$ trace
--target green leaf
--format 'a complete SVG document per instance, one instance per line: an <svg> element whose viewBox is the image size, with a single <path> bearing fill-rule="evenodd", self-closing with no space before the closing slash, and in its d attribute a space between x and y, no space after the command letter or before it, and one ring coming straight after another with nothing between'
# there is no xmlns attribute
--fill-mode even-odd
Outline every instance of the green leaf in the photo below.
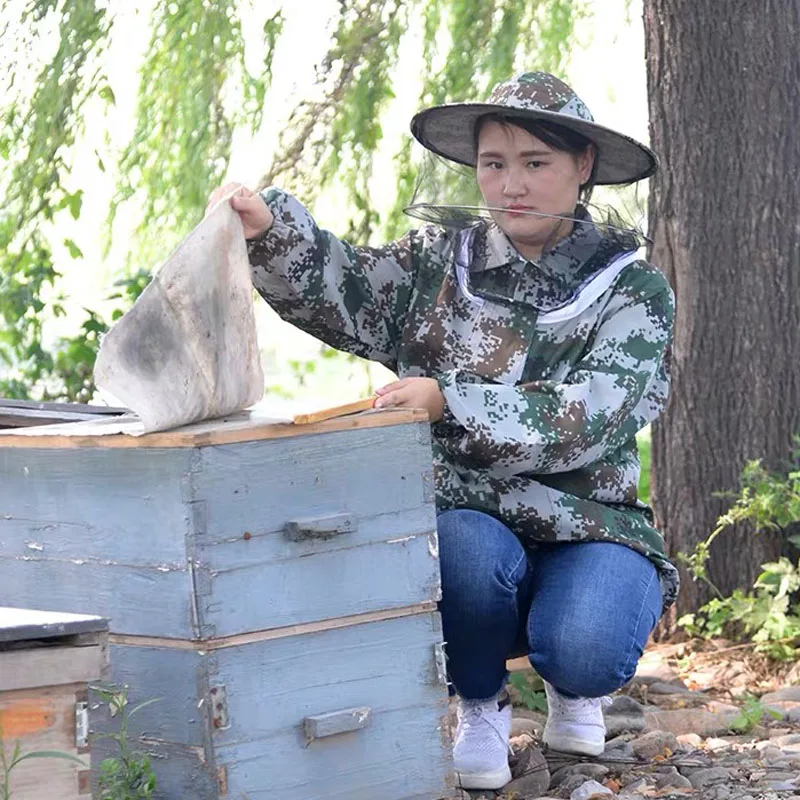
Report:
<svg viewBox="0 0 800 800"><path fill-rule="evenodd" d="M98 90L98 96L107 103L111 105L115 105L116 99L113 91L110 85L106 84Z"/></svg>
<svg viewBox="0 0 800 800"><path fill-rule="evenodd" d="M84 767L89 767L83 760L72 754L60 751L52 750L42 750L26 753L18 757L13 763L16 764L28 759L43 758L56 758L64 760L68 760L78 764Z"/></svg>
<svg viewBox="0 0 800 800"><path fill-rule="evenodd" d="M63 243L68 250L72 258L77 259L83 258L83 253L77 245L72 239L66 238L68 239L64 239Z"/></svg>

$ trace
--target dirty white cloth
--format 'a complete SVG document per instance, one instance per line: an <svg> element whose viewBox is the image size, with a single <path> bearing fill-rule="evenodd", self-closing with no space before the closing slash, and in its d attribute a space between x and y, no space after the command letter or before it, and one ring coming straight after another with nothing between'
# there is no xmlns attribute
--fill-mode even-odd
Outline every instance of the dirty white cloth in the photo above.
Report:
<svg viewBox="0 0 800 800"><path fill-rule="evenodd" d="M251 274L241 222L224 197L168 258L136 302L103 339L94 372L97 386L134 411L143 423L144 432L164 430L201 420L223 416L253 405L262 397L264 382L257 343Z"/></svg>

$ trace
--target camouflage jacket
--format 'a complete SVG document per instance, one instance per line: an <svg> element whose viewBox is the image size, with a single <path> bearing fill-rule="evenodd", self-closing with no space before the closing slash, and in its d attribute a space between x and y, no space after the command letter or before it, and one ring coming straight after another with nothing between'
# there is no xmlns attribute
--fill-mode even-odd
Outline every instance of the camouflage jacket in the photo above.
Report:
<svg viewBox="0 0 800 800"><path fill-rule="evenodd" d="M385 364L400 376L436 377L446 400L444 418L432 426L437 507L479 509L499 518L525 542L603 540L629 545L651 559L659 570L665 609L674 599L678 584L676 571L665 555L663 537L653 528L651 510L637 499L639 464L635 434L662 411L669 390L664 355L673 322L673 294L662 273L634 255L611 254L596 226L583 224L534 264L524 260L497 226L485 222L459 233L428 225L382 247L354 247L319 229L308 211L292 196L273 188L263 194L276 219L267 233L247 243L256 289L283 318L336 348Z"/></svg>

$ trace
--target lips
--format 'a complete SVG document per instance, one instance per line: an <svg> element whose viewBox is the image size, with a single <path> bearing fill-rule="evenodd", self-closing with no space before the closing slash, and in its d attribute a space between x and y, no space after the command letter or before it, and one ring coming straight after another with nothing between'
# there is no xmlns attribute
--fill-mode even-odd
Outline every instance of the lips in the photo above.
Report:
<svg viewBox="0 0 800 800"><path fill-rule="evenodd" d="M518 214L534 212L536 210L532 207L521 205L515 204L507 207L506 209L506 213L514 214Z"/></svg>

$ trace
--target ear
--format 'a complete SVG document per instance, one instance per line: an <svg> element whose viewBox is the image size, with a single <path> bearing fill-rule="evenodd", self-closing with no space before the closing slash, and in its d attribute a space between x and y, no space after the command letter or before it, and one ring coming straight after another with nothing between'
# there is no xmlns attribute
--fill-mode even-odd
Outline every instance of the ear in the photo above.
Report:
<svg viewBox="0 0 800 800"><path fill-rule="evenodd" d="M594 143L590 143L584 152L577 156L577 162L581 186L587 182L591 175L597 152L596 147Z"/></svg>

